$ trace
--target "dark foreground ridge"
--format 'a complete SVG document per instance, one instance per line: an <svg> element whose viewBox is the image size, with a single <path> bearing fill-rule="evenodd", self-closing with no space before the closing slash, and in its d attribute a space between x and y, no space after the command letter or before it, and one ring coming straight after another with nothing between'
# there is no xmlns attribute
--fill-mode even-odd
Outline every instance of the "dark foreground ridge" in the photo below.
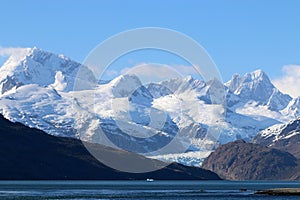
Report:
<svg viewBox="0 0 300 200"><path fill-rule="evenodd" d="M219 176L211 171L200 168L193 167L189 167L174 163L162 169L153 172L143 173L124 173L108 167L97 160L88 152L80 140L69 138L57 137L49 135L42 131L29 128L19 123L13 123L7 120L0 114L0 179L3 180L131 180L145 180L148 178L159 180L220 180ZM145 160L151 164L158 164L162 162L150 159L131 153L114 149L101 145L91 145L99 152L109 152L111 156L115 156L115 159L125 159L128 157L136 157Z"/></svg>
<svg viewBox="0 0 300 200"><path fill-rule="evenodd" d="M287 152L276 149L268 148L257 144L247 143L241 140L237 141L228 143L219 147L215 152L211 153L209 157L204 160L202 167L209 170L216 172L222 178L230 180L300 180L300 169L299 160L291 154Z"/></svg>

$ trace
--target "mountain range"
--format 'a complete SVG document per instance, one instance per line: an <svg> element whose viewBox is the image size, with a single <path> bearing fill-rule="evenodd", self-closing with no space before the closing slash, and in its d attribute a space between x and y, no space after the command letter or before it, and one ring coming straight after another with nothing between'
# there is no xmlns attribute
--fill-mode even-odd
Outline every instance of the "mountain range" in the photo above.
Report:
<svg viewBox="0 0 300 200"><path fill-rule="evenodd" d="M7 119L13 122L19 122L29 127L40 129L51 135L75 138L88 142L103 144L103 134L118 148L131 152L138 153L153 158L171 162L175 161L187 165L200 166L203 160L220 145L239 139L256 142L266 145L275 145L273 137L278 141L288 136L277 137L273 130L279 127L283 130L284 124L299 117L300 98L293 98L279 91L261 69L244 75L233 75L232 79L224 84L225 110L211 101L213 80L206 82L190 77L175 78L156 83L143 85L137 76L133 74L127 74L121 75L110 81L97 80L90 69L62 55L57 55L34 47L24 50L24 55L12 55L0 68L0 113ZM78 90L74 90L74 84L83 80L88 80L99 83L90 87L83 87ZM163 151L163 147L171 143L179 134L180 138L171 150ZM81 70L80 77L78 77L78 70Z"/></svg>

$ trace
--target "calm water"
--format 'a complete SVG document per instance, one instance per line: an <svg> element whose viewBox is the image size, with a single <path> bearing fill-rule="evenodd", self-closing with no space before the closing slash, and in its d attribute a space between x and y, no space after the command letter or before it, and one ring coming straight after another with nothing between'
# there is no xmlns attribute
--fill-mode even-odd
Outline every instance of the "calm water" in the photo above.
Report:
<svg viewBox="0 0 300 200"><path fill-rule="evenodd" d="M266 200L273 199L277 200L292 199L299 199L299 197L273 197L261 195L254 195L254 192L258 190L273 188L290 187L296 187L300 188L300 182L295 182L279 181L275 182L261 181L232 182L226 181L156 181L152 182L140 181L0 181L0 199L14 199L19 200L34 199L70 199L74 200L109 199L160 199L182 200L189 199L209 199L238 200L247 199L245 200L260 199ZM247 189L242 191L239 189Z"/></svg>

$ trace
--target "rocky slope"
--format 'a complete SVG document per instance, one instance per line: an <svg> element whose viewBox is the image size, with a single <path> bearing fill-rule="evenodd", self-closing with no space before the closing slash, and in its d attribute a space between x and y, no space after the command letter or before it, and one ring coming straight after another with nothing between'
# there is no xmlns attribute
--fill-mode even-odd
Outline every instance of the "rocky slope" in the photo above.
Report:
<svg viewBox="0 0 300 200"><path fill-rule="evenodd" d="M214 152L209 155L204 161L202 167L213 171L219 174L222 178L230 180L272 180L295 179L299 179L299 174L300 170L299 164L299 160L289 153L275 149L265 147L255 144L247 143L241 140L239 140L221 146Z"/></svg>
<svg viewBox="0 0 300 200"><path fill-rule="evenodd" d="M286 124L283 124L275 125L264 130L258 133L256 137L253 140L253 142L259 144L270 147L286 151L292 154L299 159L300 159L300 118L296 118L298 119L293 120Z"/></svg>
<svg viewBox="0 0 300 200"><path fill-rule="evenodd" d="M91 156L79 140L71 138L65 138L52 136L36 129L29 128L19 123L13 123L5 119L0 114L0 179L3 180L83 180L125 180L134 179L145 180L149 178L160 180L168 179L183 180L198 180L211 179L218 180L219 176L210 171L199 168L182 166L174 163L158 171L138 174L132 173L126 173L115 170L104 165ZM111 155L111 159L121 160L133 158L141 159L150 165L159 165L160 161L148 159L138 155L114 149L100 145L94 144L93 148L101 153L106 153Z"/></svg>

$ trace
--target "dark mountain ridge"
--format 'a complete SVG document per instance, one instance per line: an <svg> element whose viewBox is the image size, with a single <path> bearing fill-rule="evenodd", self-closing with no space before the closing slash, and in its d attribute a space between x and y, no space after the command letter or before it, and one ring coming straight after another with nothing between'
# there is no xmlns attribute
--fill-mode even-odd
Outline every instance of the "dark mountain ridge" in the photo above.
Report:
<svg viewBox="0 0 300 200"><path fill-rule="evenodd" d="M52 136L42 131L36 129L32 129L19 123L13 123L7 120L0 114L0 179L3 180L125 180L136 179L143 180L150 178L162 180L166 179L173 180L204 180L208 179L219 180L219 176L211 171L193 167L187 167L179 164L173 163L166 167L156 171L145 173L125 173L108 167L101 163L90 154L80 140L69 138ZM101 145L96 144L92 147L100 152L108 152L117 159L125 159L131 157L135 157L141 159L150 164L161 164L160 161L149 159L138 155L123 151L117 150Z"/></svg>
<svg viewBox="0 0 300 200"><path fill-rule="evenodd" d="M299 180L300 169L299 160L291 154L287 152L276 149L261 146L257 144L247 143L241 140L236 141L228 143L219 147L215 152L211 153L209 157L205 159L202 165L203 168L213 171L219 174L221 178L232 180Z"/></svg>

